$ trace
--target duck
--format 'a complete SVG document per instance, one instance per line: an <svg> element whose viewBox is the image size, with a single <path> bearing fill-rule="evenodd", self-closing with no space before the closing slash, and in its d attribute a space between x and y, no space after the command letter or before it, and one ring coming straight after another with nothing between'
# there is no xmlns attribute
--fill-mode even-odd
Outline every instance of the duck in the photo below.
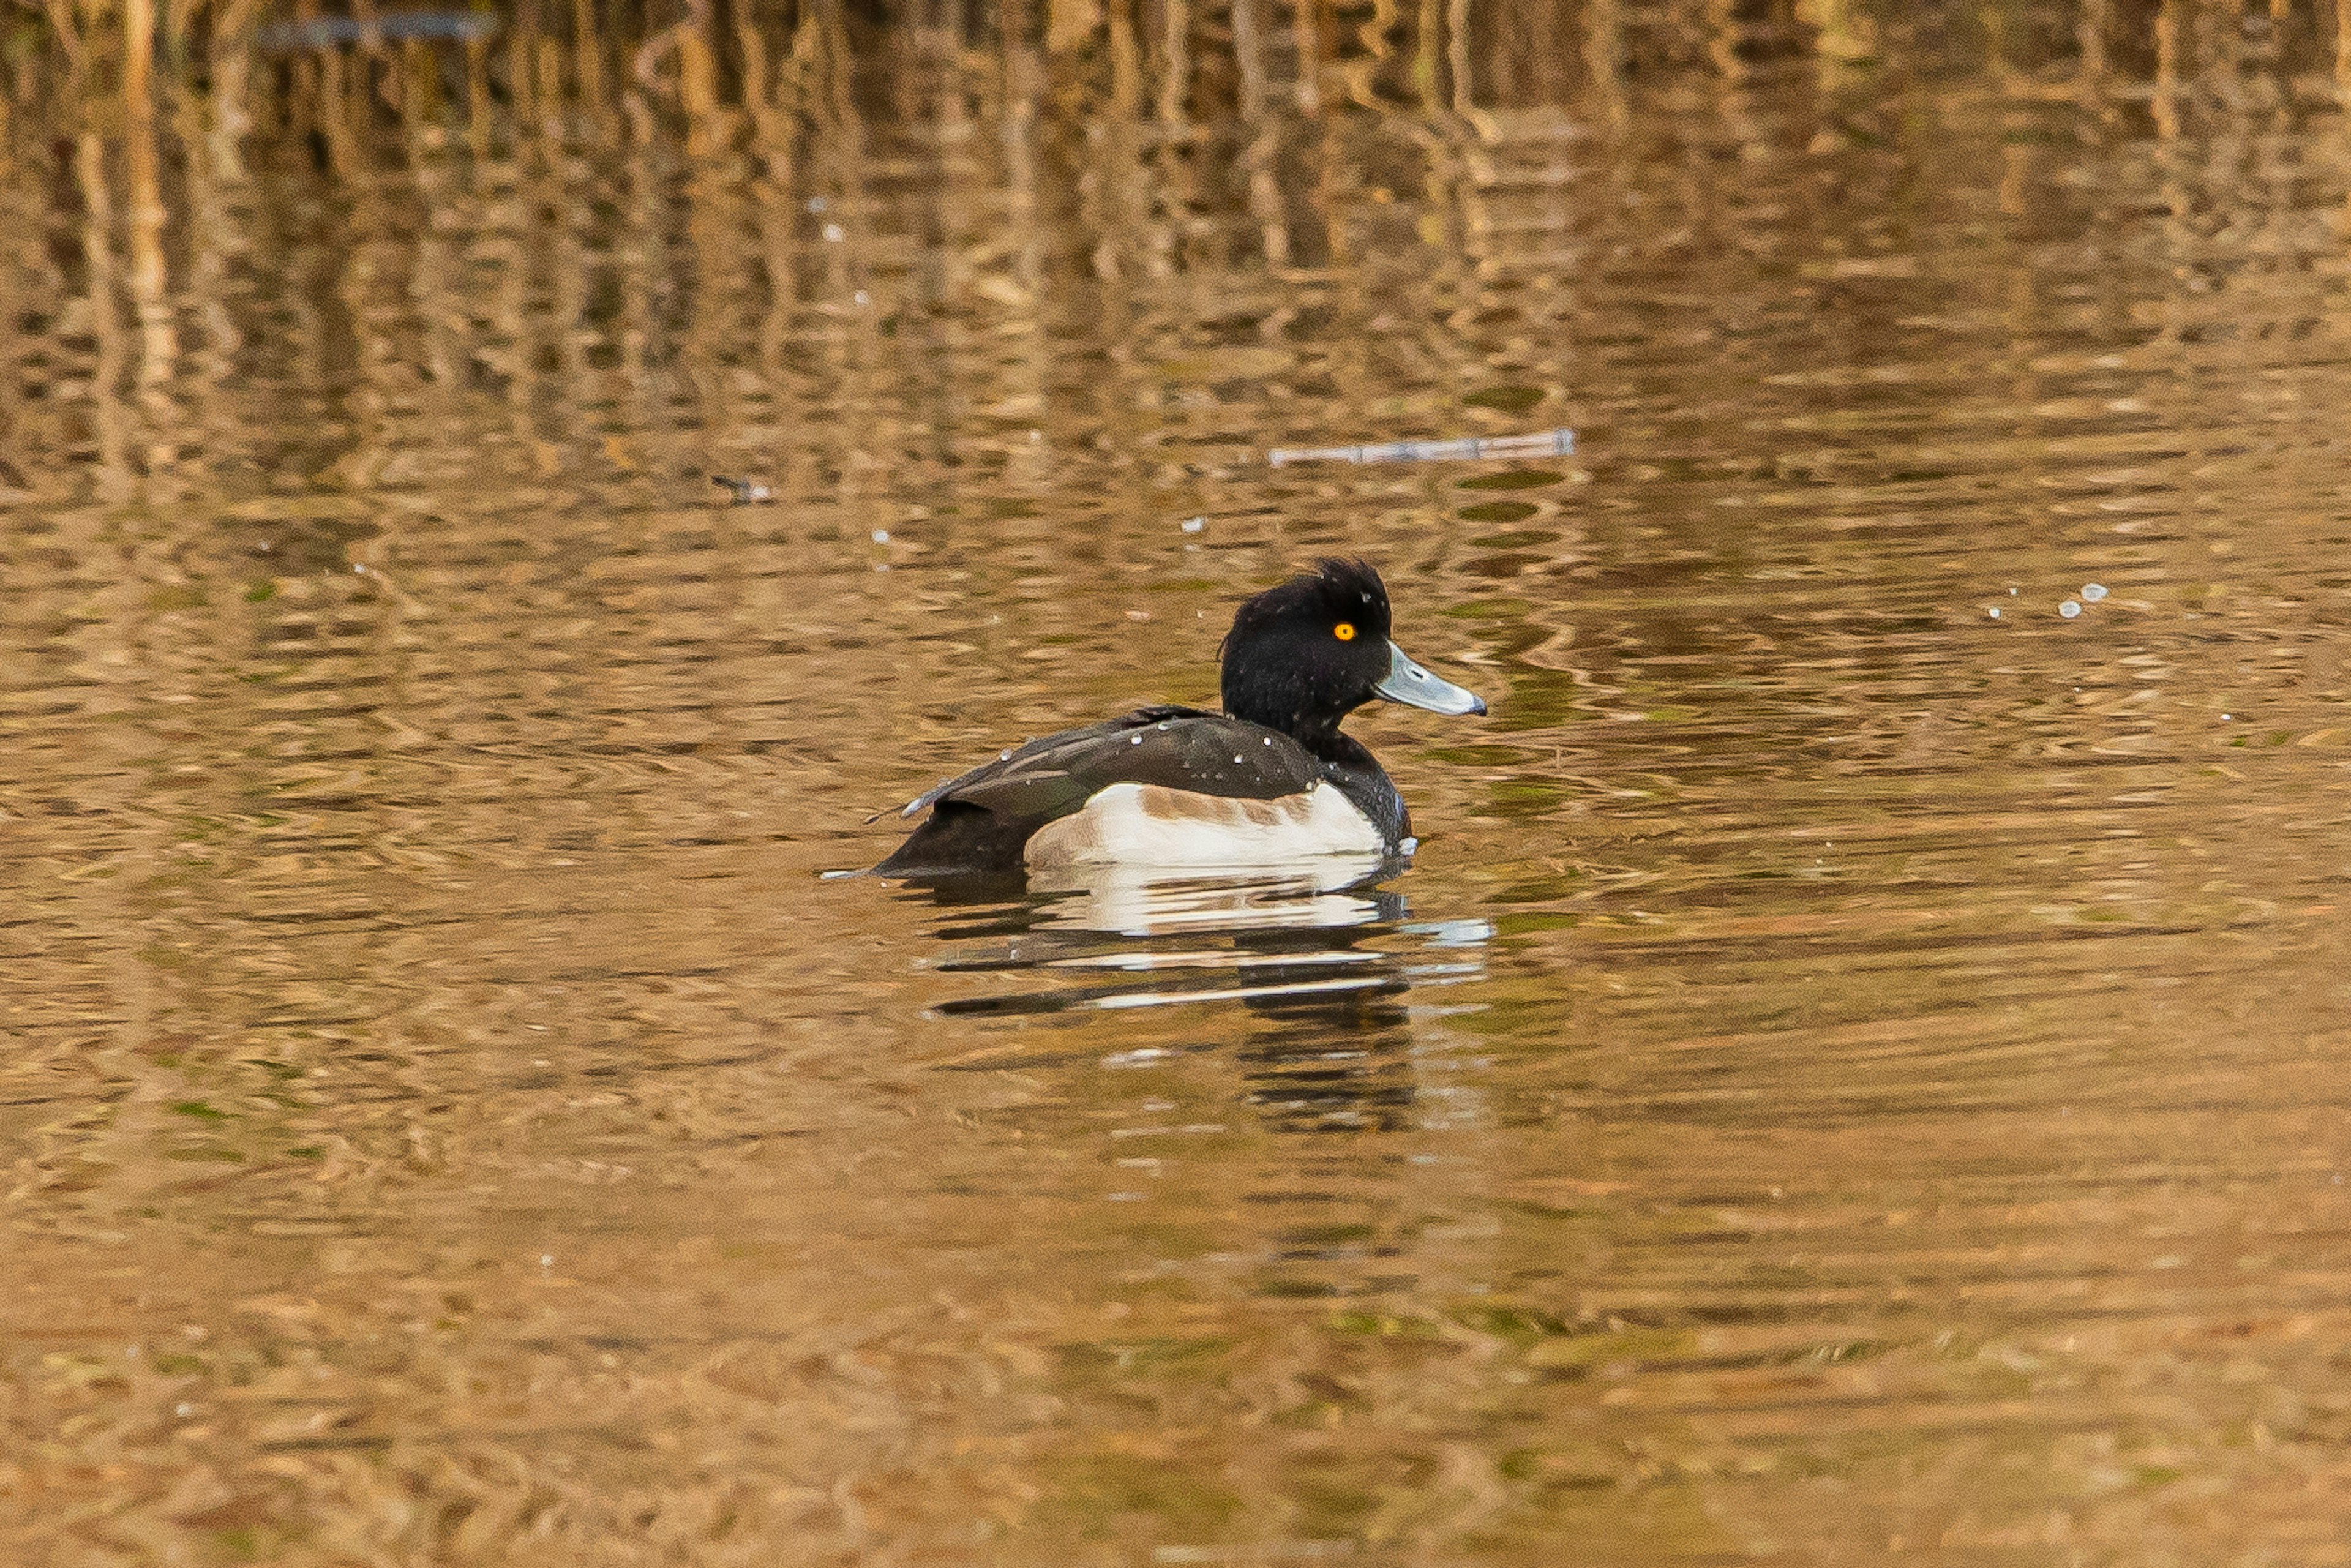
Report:
<svg viewBox="0 0 2351 1568"><path fill-rule="evenodd" d="M1484 699L1424 668L1393 642L1391 601L1378 570L1362 559L1330 559L1242 601L1218 650L1222 713L1170 704L1141 707L1114 718L1030 740L920 795L902 808L901 818L930 814L872 873L923 881L1102 865L1165 867L1183 871L1256 868L1326 855L1406 857L1416 845L1406 803L1371 751L1340 729L1353 711L1377 698L1452 716L1487 714Z"/></svg>

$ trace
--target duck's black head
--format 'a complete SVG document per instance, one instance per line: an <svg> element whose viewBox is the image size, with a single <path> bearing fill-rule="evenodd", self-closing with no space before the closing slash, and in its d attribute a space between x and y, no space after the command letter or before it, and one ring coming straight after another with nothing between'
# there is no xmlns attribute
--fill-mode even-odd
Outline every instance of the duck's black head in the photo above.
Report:
<svg viewBox="0 0 2351 1568"><path fill-rule="evenodd" d="M1392 611L1378 571L1363 560L1324 559L1314 570L1249 599L1240 606L1220 652L1222 700L1227 713L1289 734L1311 745L1332 735L1347 713L1377 696L1446 714L1483 714L1487 706L1473 694L1434 676L1405 656L1390 639Z"/></svg>

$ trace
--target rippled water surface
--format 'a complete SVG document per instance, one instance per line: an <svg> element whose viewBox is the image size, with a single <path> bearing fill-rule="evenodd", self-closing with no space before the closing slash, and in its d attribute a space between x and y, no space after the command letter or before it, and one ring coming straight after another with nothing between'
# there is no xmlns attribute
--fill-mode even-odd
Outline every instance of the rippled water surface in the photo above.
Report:
<svg viewBox="0 0 2351 1568"><path fill-rule="evenodd" d="M2337 1563L2351 1560L2351 967L2347 152L2334 11L2302 5L1384 7L1113 4L965 35L847 16L633 24L526 10L489 39L248 56L230 36L167 38L144 100L104 52L24 34L0 130L0 746L1 1558L26 1564L1138 1563ZM1482 721L1382 707L1353 721L1408 796L1423 843L1409 870L1159 885L1107 878L968 903L854 877L897 841L893 806L999 747L1147 701L1213 699L1216 645L1238 599L1332 551L1380 563L1406 648L1492 703ZM1575 428L1573 456L1271 467L1270 448Z"/></svg>

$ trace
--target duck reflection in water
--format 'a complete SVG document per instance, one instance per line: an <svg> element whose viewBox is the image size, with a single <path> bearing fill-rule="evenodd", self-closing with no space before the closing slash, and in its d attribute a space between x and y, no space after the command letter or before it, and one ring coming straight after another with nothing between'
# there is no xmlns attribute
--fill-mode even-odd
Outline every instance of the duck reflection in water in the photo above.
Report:
<svg viewBox="0 0 2351 1568"><path fill-rule="evenodd" d="M1030 976L1033 985L939 1004L939 1017L1009 1017L1239 1004L1250 1024L1236 1034L1202 1040L1198 1050L1235 1045L1249 1099L1280 1131L1401 1130L1416 1119L1413 1019L1404 998L1416 985L1444 985L1484 972L1479 951L1492 932L1486 920L1413 921L1405 895L1381 883L1403 867L1398 859L1330 857L1243 875L1171 877L1110 866L1037 875L987 894L967 882L906 891L952 913L936 935L961 949L937 966L944 973Z"/></svg>

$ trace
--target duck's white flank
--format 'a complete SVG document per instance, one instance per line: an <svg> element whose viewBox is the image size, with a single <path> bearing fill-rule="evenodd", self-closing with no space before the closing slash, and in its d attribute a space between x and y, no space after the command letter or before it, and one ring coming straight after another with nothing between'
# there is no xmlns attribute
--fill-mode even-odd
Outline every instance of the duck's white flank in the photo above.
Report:
<svg viewBox="0 0 2351 1568"><path fill-rule="evenodd" d="M1113 862L1172 866L1239 867L1325 855L1377 853L1384 848L1376 826L1337 789L1316 783L1301 794L1269 800L1232 799L1129 781L1107 787L1091 798L1081 810L1047 824L1027 841L1024 859L1031 868Z"/></svg>

